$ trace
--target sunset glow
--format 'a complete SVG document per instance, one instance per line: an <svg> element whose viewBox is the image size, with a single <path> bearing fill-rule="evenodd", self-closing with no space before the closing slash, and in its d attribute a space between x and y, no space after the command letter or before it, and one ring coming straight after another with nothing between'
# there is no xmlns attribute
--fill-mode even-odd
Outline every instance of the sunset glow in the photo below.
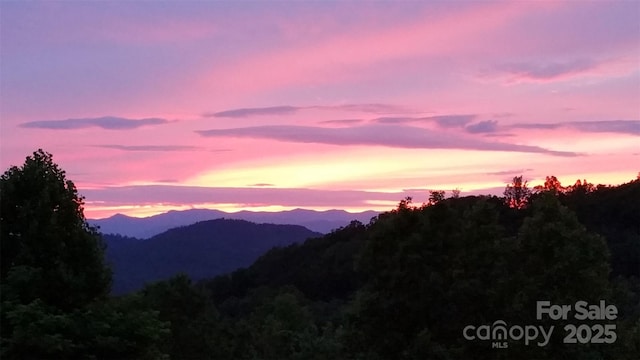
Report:
<svg viewBox="0 0 640 360"><path fill-rule="evenodd" d="M595 184L619 184L634 179L640 170L640 2L551 1L281 2L104 2L1 2L0 166L20 165L37 148L49 151L86 198L85 214L91 219L121 213L138 217L191 208L270 211L295 209L387 210L408 195L419 203L427 200L428 190L461 190L463 194L499 193L513 176L522 175L533 185L542 183L546 175L555 175L565 186L583 178Z"/></svg>

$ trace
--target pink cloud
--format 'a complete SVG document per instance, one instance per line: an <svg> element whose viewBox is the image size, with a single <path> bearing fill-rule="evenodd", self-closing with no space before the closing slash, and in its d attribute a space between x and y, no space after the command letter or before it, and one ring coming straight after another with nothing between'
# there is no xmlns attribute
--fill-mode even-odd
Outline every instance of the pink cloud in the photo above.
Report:
<svg viewBox="0 0 640 360"><path fill-rule="evenodd" d="M429 17L414 22L385 29L367 29L349 34L343 34L314 44L255 55L229 66L218 67L204 77L207 86L214 86L244 93L260 92L268 89L279 88L296 84L317 84L357 79L360 67L399 59L430 55L437 55L463 50L485 33L495 30L516 19L520 15L532 10L529 3L506 3L488 2L434 19Z"/></svg>
<svg viewBox="0 0 640 360"><path fill-rule="evenodd" d="M518 168L504 164L523 163L557 176L584 173L616 176L638 160L622 156L637 144L638 52L636 3L556 2L522 2L299 3L274 6L257 3L239 6L217 3L113 3L85 4L18 2L3 4L3 68L6 74L2 83L2 164L20 164L25 155L39 147L52 152L73 181L87 190L112 185L148 185L163 183L238 187L272 183L277 187L342 187L350 189L444 186L467 176L472 162L495 172ZM347 162L344 179L322 169L307 185L296 177L295 170L309 164L334 169L342 161ZM554 151L561 153L617 153L622 161L610 158L546 156ZM282 185L273 174L281 166L283 177L300 183ZM434 162L460 163L463 169L438 169ZM211 137L199 136L193 131L212 128ZM366 162L380 172L359 172ZM168 119L141 124L128 119ZM122 120L95 118L116 113ZM33 122L40 119L68 119L54 122ZM393 164L401 164L406 171L393 171ZM209 179L201 174L225 174ZM487 69L481 82L476 75ZM400 127L374 127L383 123ZM205 110L216 116L200 116ZM409 172L414 178L399 178ZM607 123L601 119L622 119Z"/></svg>
<svg viewBox="0 0 640 360"><path fill-rule="evenodd" d="M145 126L153 126L166 124L170 122L169 120L158 118L131 119L111 116L105 116L97 118L84 118L57 120L49 120L29 121L19 125L24 128L40 129L57 130L69 130L82 129L92 127L96 127L109 130L130 130Z"/></svg>
<svg viewBox="0 0 640 360"><path fill-rule="evenodd" d="M611 60L596 60L585 58L566 61L538 61L506 63L496 66L494 70L486 72L480 77L491 79L492 77L502 79L508 84L514 84L526 82L533 82L546 83L570 80L578 78L593 77L602 77L621 76L629 74L640 69L639 65L633 60L626 58L622 58Z"/></svg>
<svg viewBox="0 0 640 360"><path fill-rule="evenodd" d="M535 146L488 141L470 137L461 136L450 132L434 131L423 128L405 126L371 125L352 127L330 128L303 126L272 125L237 128L205 130L197 131L201 136L208 137L258 138L289 142L340 145L355 145L382 146L398 148L423 149L460 149L490 151L507 151L537 153L541 153L558 156L578 156L578 153L551 150Z"/></svg>

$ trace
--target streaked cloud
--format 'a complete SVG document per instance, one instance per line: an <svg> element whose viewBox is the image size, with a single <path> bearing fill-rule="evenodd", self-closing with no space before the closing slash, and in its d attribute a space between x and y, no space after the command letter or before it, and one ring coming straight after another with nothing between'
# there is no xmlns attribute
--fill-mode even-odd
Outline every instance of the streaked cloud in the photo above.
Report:
<svg viewBox="0 0 640 360"><path fill-rule="evenodd" d="M372 201L400 201L403 197L421 195L416 192L382 192L355 190L326 190L299 188L243 187L236 188L226 187L211 187L160 185L134 185L82 190L82 195L95 202L100 202L104 205L115 204L133 204L137 205L158 204L199 204L203 203L222 204L268 204L278 206L315 207L351 207L366 206ZM427 190L422 194L426 200Z"/></svg>
<svg viewBox="0 0 640 360"><path fill-rule="evenodd" d="M86 128L96 127L109 130L130 130L145 126L163 125L170 122L169 120L160 118L154 118L132 119L118 117L107 116L96 118L82 118L59 120L46 120L26 122L19 125L20 127L27 128L63 130L81 129Z"/></svg>
<svg viewBox="0 0 640 360"><path fill-rule="evenodd" d="M503 138L508 137L515 137L516 135L512 133L486 133L482 136L487 137Z"/></svg>
<svg viewBox="0 0 640 360"><path fill-rule="evenodd" d="M404 113L411 112L412 110L402 106L395 105L389 104L371 103L369 104L347 104L332 106L316 106L313 108L332 110L334 109L348 111L369 113L376 114L399 113Z"/></svg>
<svg viewBox="0 0 640 360"><path fill-rule="evenodd" d="M376 114L408 112L408 108L387 104L378 104L373 103L369 104L353 104L331 105L294 106L286 105L281 106L259 107L230 109L218 112L206 113L202 116L209 117L217 117L240 118L258 116L281 115L291 115L299 111L307 109L332 110L338 110L354 112L372 113Z"/></svg>
<svg viewBox="0 0 640 360"><path fill-rule="evenodd" d="M639 60L637 29L640 19L636 2L478 1L417 1L357 3L343 2L298 2L293 6L258 1L235 6L225 2L193 1L158 4L150 2L117 2L79 6L71 2L11 2L2 4L2 53L0 165L8 166L22 162L25 155L41 147L53 153L80 187L164 183L156 179L175 179L167 185L235 187L274 188L303 188L390 191L428 187L476 189L498 186L505 176L484 174L523 167L574 180L578 174L611 184L636 175L638 126ZM144 211L167 209L154 200L145 202ZM373 201L396 203L405 193ZM194 130L218 130L208 137L195 135ZM339 193L322 194L337 197L335 207L340 207ZM209 207L242 208L217 203ZM271 128L230 129L261 125ZM277 196L294 196L293 189ZM579 157L545 156L584 154ZM133 202L129 213L138 213ZM235 195L220 199L232 202Z"/></svg>
<svg viewBox="0 0 640 360"><path fill-rule="evenodd" d="M292 114L296 112L301 109L300 107L288 106L271 106L273 107L250 108L241 108L228 110L212 113L207 113L203 116L210 117L225 117L236 118L256 116L273 115L287 115Z"/></svg>
<svg viewBox="0 0 640 360"><path fill-rule="evenodd" d="M461 115L447 115L428 117L425 119L435 121L440 127L447 128L458 127L462 127L470 122L477 117L477 115L471 114L463 114Z"/></svg>
<svg viewBox="0 0 640 360"><path fill-rule="evenodd" d="M529 168L525 168L523 169L505 170L501 171L491 172L486 173L486 175L519 175L524 173L527 172L533 171L533 169Z"/></svg>
<svg viewBox="0 0 640 360"><path fill-rule="evenodd" d="M498 128L498 124L497 121L493 120L484 120L486 121L481 121L477 123L469 125L465 128L467 132L476 134L477 133L491 133L495 132Z"/></svg>
<svg viewBox="0 0 640 360"><path fill-rule="evenodd" d="M379 124L403 124L421 121L423 120L423 118L407 117L380 117L372 120L371 121L371 122Z"/></svg>
<svg viewBox="0 0 640 360"><path fill-rule="evenodd" d="M319 124L340 125L349 125L361 123L365 120L361 119L338 119L336 120L326 120L318 122Z"/></svg>
<svg viewBox="0 0 640 360"><path fill-rule="evenodd" d="M93 147L97 147L111 149L126 151L145 151L158 152L181 151L195 151L203 149L195 146L175 145L122 145L108 144L106 145L96 145Z"/></svg>
<svg viewBox="0 0 640 360"><path fill-rule="evenodd" d="M340 128L329 128L302 126L276 125L272 126L260 126L196 131L201 135L207 137L228 137L269 139L290 142L327 144L336 145L365 145L420 149L458 149L492 151L506 151L536 153L541 153L559 156L577 156L578 154L571 152L555 151L535 146L486 141L479 139L443 132L408 126L396 126L374 125Z"/></svg>
<svg viewBox="0 0 640 360"><path fill-rule="evenodd" d="M518 124L514 124L509 126L510 128L529 129L540 129L549 130L556 129L563 126L567 126L567 124L553 123L522 123Z"/></svg>
<svg viewBox="0 0 640 360"><path fill-rule="evenodd" d="M587 71L595 69L599 64L593 60L587 59L577 59L577 60L558 62L531 62L509 63L499 65L496 69L500 72L506 73L519 80L541 81L557 79L583 73Z"/></svg>
<svg viewBox="0 0 640 360"><path fill-rule="evenodd" d="M474 114L454 114L450 115L445 115L421 117L381 117L371 120L373 123L384 124L403 124L425 122L435 122L439 127L446 128L450 128L463 127L478 116Z"/></svg>
<svg viewBox="0 0 640 360"><path fill-rule="evenodd" d="M566 125L577 129L584 132L605 132L620 133L636 135L640 135L640 120L615 120L611 121L602 121L580 122L567 123Z"/></svg>
<svg viewBox="0 0 640 360"><path fill-rule="evenodd" d="M561 128L570 128L581 132L596 133L618 133L634 135L640 135L640 120L610 120L608 121L583 121L560 123L523 123L510 125L509 128L534 129L540 129L547 130Z"/></svg>

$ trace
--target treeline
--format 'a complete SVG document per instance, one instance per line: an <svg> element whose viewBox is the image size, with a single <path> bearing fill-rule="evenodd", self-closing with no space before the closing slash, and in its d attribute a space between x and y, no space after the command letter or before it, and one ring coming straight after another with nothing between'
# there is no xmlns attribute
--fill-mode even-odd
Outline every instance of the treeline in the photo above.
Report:
<svg viewBox="0 0 640 360"><path fill-rule="evenodd" d="M104 263L98 234L87 225L82 214L82 200L47 153L37 152L20 168L12 168L3 175L1 184L2 248L2 358L193 359L637 359L640 349L640 179L618 186L555 186L551 176L542 188L529 190L522 178L507 187L504 197L486 196L445 198L437 193L425 205L414 206L409 198L367 224L356 222L322 237L269 251L248 268L196 283L182 275L150 285L138 292L124 297L109 297L109 272ZM574 304L577 300L597 305L601 299L619 310L615 320L585 322L589 324L615 324L616 340L609 344L564 344L564 326L576 320L535 319L537 301L548 301L552 304ZM556 327L546 346L509 340L507 348L495 349L490 341L468 340L462 335L465 326L491 324L500 319L509 325Z"/></svg>
<svg viewBox="0 0 640 360"><path fill-rule="evenodd" d="M635 359L640 352L640 262L640 231L638 219L640 199L640 180L615 187L600 186L587 192L555 192L545 188L529 195L526 206L519 209L508 206L510 199L488 196L453 198L415 207L405 199L395 210L381 215L368 224L353 223L322 238L308 240L305 244L273 249L248 268L193 285L193 289L212 301L223 327L217 338L230 351L221 357L252 359L319 359L336 358L359 359L489 359L513 358L544 359ZM601 299L615 305L619 311L616 327L617 340L612 344L564 344L564 326L572 321L537 321L536 302L544 300L557 304L575 304L578 300L597 305ZM543 347L513 342L505 349L493 349L490 343L463 339L462 330L468 325L490 324L500 319L509 324L556 326L549 344Z"/></svg>

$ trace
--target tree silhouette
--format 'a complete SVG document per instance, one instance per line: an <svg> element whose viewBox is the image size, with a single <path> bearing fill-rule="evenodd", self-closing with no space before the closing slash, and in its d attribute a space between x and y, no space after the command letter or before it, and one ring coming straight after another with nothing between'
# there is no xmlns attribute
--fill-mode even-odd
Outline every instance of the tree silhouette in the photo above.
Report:
<svg viewBox="0 0 640 360"><path fill-rule="evenodd" d="M21 303L28 303L36 299L42 300L45 304L64 310L74 309L107 295L110 288L111 274L105 263L103 255L103 245L96 229L88 225L83 214L83 200L72 181L66 179L65 172L53 162L52 155L40 149L27 158L22 167L12 167L3 174L0 181L1 209L2 264L1 279L3 284L9 286Z"/></svg>
<svg viewBox="0 0 640 360"><path fill-rule="evenodd" d="M539 192L551 192L555 194L562 193L566 190L566 188L562 186L560 181L554 176L547 176L545 180L544 185L539 185L534 187L534 191L535 190Z"/></svg>
<svg viewBox="0 0 640 360"><path fill-rule="evenodd" d="M444 200L445 196L445 191L431 190L429 192L430 194L428 200L428 204L430 205L434 205L443 200Z"/></svg>
<svg viewBox="0 0 640 360"><path fill-rule="evenodd" d="M40 149L27 158L22 167L13 166L0 177L0 235L1 241L0 312L1 337L0 358L5 359L113 359L120 358L157 359L163 356L156 346L165 331L164 324L157 319L157 315L141 306L135 298L107 300L110 289L111 273L104 260L104 247L96 229L88 225L83 214L83 200L72 181L67 180L64 171L53 162L52 155Z"/></svg>
<svg viewBox="0 0 640 360"><path fill-rule="evenodd" d="M452 194L451 197L454 198L459 198L460 196L461 190L458 188L452 190Z"/></svg>
<svg viewBox="0 0 640 360"><path fill-rule="evenodd" d="M528 202L529 198L531 195L531 191L528 187L528 181L524 180L522 175L514 177L512 183L507 185L504 192L505 200L506 204L511 208L520 209L524 208Z"/></svg>
<svg viewBox="0 0 640 360"><path fill-rule="evenodd" d="M568 186L564 189L564 194L572 197L579 196L583 196L587 194L591 193L597 189L593 184L588 182L585 178L582 182L579 178L574 185Z"/></svg>

